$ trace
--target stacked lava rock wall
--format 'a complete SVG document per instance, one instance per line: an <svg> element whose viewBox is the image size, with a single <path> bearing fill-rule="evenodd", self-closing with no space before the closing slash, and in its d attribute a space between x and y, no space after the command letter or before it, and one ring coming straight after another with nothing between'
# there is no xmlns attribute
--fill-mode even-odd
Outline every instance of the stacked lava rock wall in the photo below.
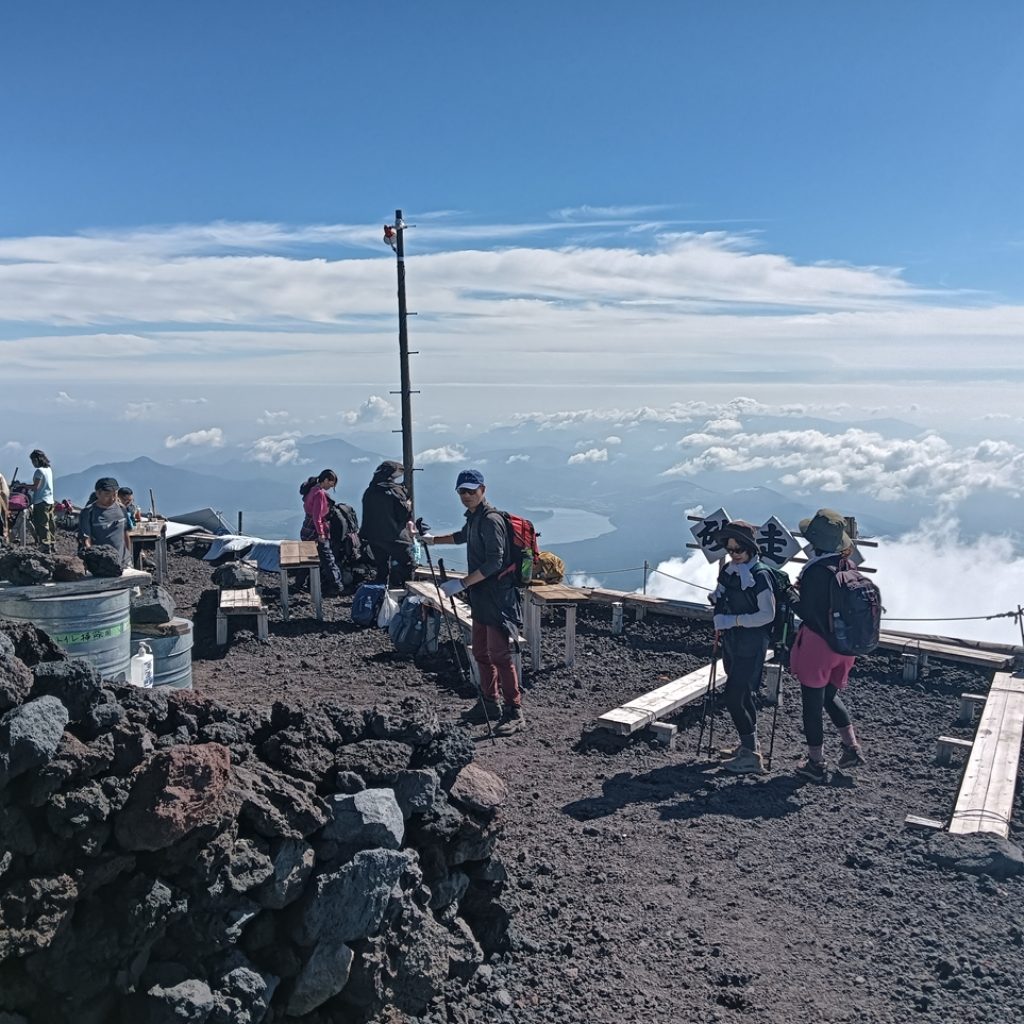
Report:
<svg viewBox="0 0 1024 1024"><path fill-rule="evenodd" d="M506 875L494 852L503 784L471 763L471 743L419 701L365 713L327 704L303 711L277 704L268 715L239 713L187 690L142 690L104 685L85 662L64 659L32 626L0 622L0 1017L13 1024L193 1021L226 1024L266 1021L358 1021L387 1004L413 1015L427 1008L450 977L470 977L487 954L505 947L508 916L498 900Z"/></svg>

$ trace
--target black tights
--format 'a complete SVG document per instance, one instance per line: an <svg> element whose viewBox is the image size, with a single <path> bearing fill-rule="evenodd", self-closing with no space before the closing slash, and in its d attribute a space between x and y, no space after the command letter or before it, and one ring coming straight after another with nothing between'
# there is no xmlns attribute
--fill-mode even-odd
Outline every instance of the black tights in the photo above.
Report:
<svg viewBox="0 0 1024 1024"><path fill-rule="evenodd" d="M847 728L851 723L850 716L834 685L829 684L822 688L814 688L801 685L803 728L807 744L812 747L820 747L824 741L823 718L823 711L827 713L837 729Z"/></svg>
<svg viewBox="0 0 1024 1024"><path fill-rule="evenodd" d="M752 692L759 686L763 668L765 655L764 651L749 655L732 655L728 648L723 648L724 666L727 676L724 692L726 705L738 733L741 737L753 735L756 731L757 714Z"/></svg>

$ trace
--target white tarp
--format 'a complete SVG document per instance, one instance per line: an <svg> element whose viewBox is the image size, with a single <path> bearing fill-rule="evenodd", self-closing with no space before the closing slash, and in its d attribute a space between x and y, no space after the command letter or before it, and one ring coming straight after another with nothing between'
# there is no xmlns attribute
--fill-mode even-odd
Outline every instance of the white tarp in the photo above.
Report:
<svg viewBox="0 0 1024 1024"><path fill-rule="evenodd" d="M205 560L211 561L227 554L241 554L248 560L256 562L258 569L269 572L278 572L280 568L280 540L274 541L240 535L229 535L218 538L212 542L209 551L203 556Z"/></svg>

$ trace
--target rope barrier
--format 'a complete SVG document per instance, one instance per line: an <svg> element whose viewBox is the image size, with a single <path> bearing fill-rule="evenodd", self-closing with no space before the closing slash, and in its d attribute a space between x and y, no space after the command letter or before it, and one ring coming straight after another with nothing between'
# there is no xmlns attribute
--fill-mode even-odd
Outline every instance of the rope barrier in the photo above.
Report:
<svg viewBox="0 0 1024 1024"><path fill-rule="evenodd" d="M575 570L567 571L566 576L591 576L606 575L618 573L643 571L644 566L630 568L611 570L592 571L586 570Z"/></svg>
<svg viewBox="0 0 1024 1024"><path fill-rule="evenodd" d="M660 574L677 581L707 592L712 592L713 588L707 587L681 578L668 573L656 568L651 568L650 572Z"/></svg>
<svg viewBox="0 0 1024 1024"><path fill-rule="evenodd" d="M1011 611L991 615L948 617L920 618L900 617L882 616L882 621L913 622L935 622L958 621L971 621L990 620L1009 617L1016 620L1020 614L1016 611Z"/></svg>

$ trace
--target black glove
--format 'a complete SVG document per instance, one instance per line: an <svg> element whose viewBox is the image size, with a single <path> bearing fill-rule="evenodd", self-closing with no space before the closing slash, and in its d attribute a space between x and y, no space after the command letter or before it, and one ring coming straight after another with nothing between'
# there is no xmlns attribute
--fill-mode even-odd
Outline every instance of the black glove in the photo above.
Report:
<svg viewBox="0 0 1024 1024"><path fill-rule="evenodd" d="M428 533L430 529L429 524L427 524L421 516L415 520L415 527L418 535L422 536Z"/></svg>

